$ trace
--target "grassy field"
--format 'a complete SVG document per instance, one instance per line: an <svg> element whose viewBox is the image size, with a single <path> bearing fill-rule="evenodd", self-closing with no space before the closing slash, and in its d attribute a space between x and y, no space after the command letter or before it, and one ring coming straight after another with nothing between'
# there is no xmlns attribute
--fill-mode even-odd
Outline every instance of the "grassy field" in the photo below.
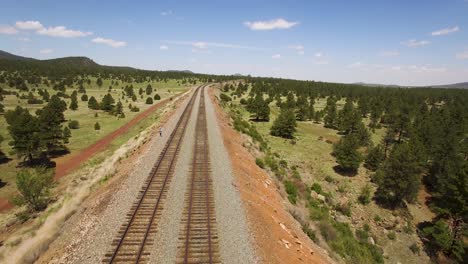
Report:
<svg viewBox="0 0 468 264"><path fill-rule="evenodd" d="M321 186L325 193L329 193L334 204L344 204L349 203L351 207L351 216L348 221L353 229L362 229L366 223L370 225L370 233L379 246L384 249L386 261L393 263L401 262L408 263L422 263L419 255L412 253L409 247L414 243L419 240L414 231L414 223L410 224L411 228L405 229L406 222L398 214L404 214L408 212L395 212L379 207L374 201L364 206L357 201L362 188L370 183L374 192L376 187L370 181L371 172L361 166L357 175L350 177L339 174L333 169L337 164L332 154L333 148L333 143L339 141L340 137L336 130L325 128L322 123L317 124L311 121L298 122L297 130L294 141L275 137L270 135L270 129L273 122L279 114L279 109L274 102L270 104L271 113L269 122L254 122L250 121L267 141L272 152L279 154L279 158L287 161L289 166L297 166L302 180L307 186L311 186L315 183ZM233 102L235 109L240 111L245 121L250 119L250 114L240 104L240 98L235 98ZM385 133L385 127L372 132L371 139L374 144L380 143ZM317 100L314 106L315 110L321 110L325 107L326 99L322 98ZM382 226L393 223L395 227L388 230ZM337 105L340 110L344 104L345 100L341 99ZM389 239L389 233L395 233L395 239ZM410 205L410 210L419 205ZM383 219L379 222L374 220L378 218ZM366 118L365 123L370 122ZM319 230L319 226L314 227Z"/></svg>
<svg viewBox="0 0 468 264"><path fill-rule="evenodd" d="M120 119L101 110L89 110L87 101L81 101L82 94L78 93L78 108L75 112L69 109L65 110L65 118L68 120L77 120L79 123L79 129L71 129L72 136L67 146L72 154L80 151L122 126L140 113L148 109L151 105L145 103L147 97L154 97L155 94L160 94L161 100L168 98L188 89L174 80L169 80L166 82L122 83L121 81L117 87L113 87L110 93L117 103L120 99L124 107L125 118ZM8 143L12 139L8 132L6 120L0 116L0 134L5 138L1 145L1 149L12 160L6 163L0 164L0 169L2 172L0 179L4 185L0 190L0 198L6 199L10 199L16 191L15 178L18 168L18 161L16 157ZM112 142L111 148L115 149L127 140L153 123L159 117L154 114L139 123L129 131ZM46 104L34 105L27 104L27 100L20 99L14 95L6 95L3 102L5 107L5 111L13 109L17 106L26 107L32 113L41 108ZM112 80L103 80L103 84L100 88L96 84L96 79L92 78L91 85L85 85L87 97L94 96L99 103L107 92ZM131 84L134 86L134 91L137 96L137 101L133 102L131 99L126 97L122 99L122 87ZM46 88L51 96L57 92L52 89L42 85L39 85L34 93L37 98L41 98L37 93L38 89ZM131 112L128 107L129 103L140 108L140 112ZM150 96L146 94L145 89L149 83L153 88L153 92ZM100 125L101 129L97 132L93 127L97 121ZM8 91L18 91L3 85L2 88ZM138 95L138 91L141 86L144 92L142 96ZM70 95L73 90L67 87L66 93ZM69 106L71 99L64 99ZM154 99L154 103L159 102Z"/></svg>

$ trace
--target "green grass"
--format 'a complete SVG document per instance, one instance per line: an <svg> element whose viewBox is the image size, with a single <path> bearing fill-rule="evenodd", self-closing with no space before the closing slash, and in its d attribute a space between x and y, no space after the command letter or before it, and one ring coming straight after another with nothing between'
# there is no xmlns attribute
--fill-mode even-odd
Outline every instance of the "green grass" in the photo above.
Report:
<svg viewBox="0 0 468 264"><path fill-rule="evenodd" d="M149 96L153 97L157 93L161 96L161 100L171 97L187 89L175 80L168 80L168 82L156 82L132 83L137 98L136 102L126 97L122 100L122 87L131 83L125 83L119 82L118 86L113 87L110 93L117 102L120 99L124 107L125 118L121 119L99 110L92 110L88 108L86 101L81 101L82 94L78 93L78 107L77 111L65 110L65 118L68 120L77 120L80 125L80 129L71 129L72 136L68 145L69 150L73 153L80 151L124 125L140 113L152 106L144 103L148 96L144 91L142 99L138 93L140 86L145 91L146 86L150 83L153 88L153 93ZM7 143L12 140L7 129L7 124L4 118L0 116L0 133L4 138L0 148L12 161L0 165L0 169L2 172L0 179L7 184L0 189L0 198L10 199L16 191L15 178L16 177L18 161L13 153L11 148ZM147 118L141 121L126 133L113 141L107 150L113 151L130 138L143 130L158 120L160 114L154 113ZM26 107L33 113L38 109L42 108L45 104L37 105L31 105L27 104L26 100L21 100L14 95L6 95L3 102L5 107L5 111L13 109L17 106ZM103 80L102 88L97 86L93 77L91 85L84 84L88 97L94 96L99 102L108 91L111 80ZM51 96L57 92L41 84L36 89L35 96L40 98L36 90L46 88ZM128 107L129 103L140 108L140 112L131 112ZM3 84L0 86L7 91L18 91ZM94 131L94 125L98 121L102 129L99 131ZM70 95L74 89L67 87L66 93ZM71 100L62 98L69 105ZM95 113L98 113L98 117L95 117ZM29 86L31 91L33 86ZM67 121L64 126L68 125Z"/></svg>

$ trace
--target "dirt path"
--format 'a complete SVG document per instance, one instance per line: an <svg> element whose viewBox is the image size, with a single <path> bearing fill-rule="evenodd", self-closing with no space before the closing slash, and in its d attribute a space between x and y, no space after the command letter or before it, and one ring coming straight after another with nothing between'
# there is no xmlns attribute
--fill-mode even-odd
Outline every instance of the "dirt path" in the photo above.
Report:
<svg viewBox="0 0 468 264"><path fill-rule="evenodd" d="M94 155L108 147L111 142L119 136L127 132L131 128L137 124L142 120L146 118L155 111L160 108L166 105L170 101L170 97L157 103L135 117L127 123L116 130L107 135L78 153L65 156L61 158L55 159L56 165L55 179L58 179L78 168L86 161ZM176 97L181 94L177 94Z"/></svg>
<svg viewBox="0 0 468 264"><path fill-rule="evenodd" d="M255 158L243 145L247 138L235 131L230 124L230 119L220 106L215 96L216 90L211 88L210 93L213 103L225 146L230 157L234 175L234 185L240 194L243 206L247 216L249 230L252 234L254 247L261 263L334 263L324 250L315 245L302 231L300 226L288 212L275 184L268 174L255 164Z"/></svg>

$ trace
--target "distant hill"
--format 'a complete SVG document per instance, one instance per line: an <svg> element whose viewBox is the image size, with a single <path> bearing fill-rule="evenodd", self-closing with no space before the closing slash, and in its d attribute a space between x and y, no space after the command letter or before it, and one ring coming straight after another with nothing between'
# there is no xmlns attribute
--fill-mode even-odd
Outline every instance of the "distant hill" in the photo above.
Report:
<svg viewBox="0 0 468 264"><path fill-rule="evenodd" d="M442 85L432 86L430 87L439 88L453 88L468 89L468 82L464 82L460 83L446 85Z"/></svg>
<svg viewBox="0 0 468 264"><path fill-rule="evenodd" d="M193 74L195 73L189 70L169 70L166 72L170 72L185 73Z"/></svg>
<svg viewBox="0 0 468 264"><path fill-rule="evenodd" d="M36 59L25 57L24 57L16 55L0 50L0 59L17 60L34 60Z"/></svg>
<svg viewBox="0 0 468 264"><path fill-rule="evenodd" d="M390 85L384 84L376 84L360 82L356 82L358 83L352 83L356 85L357 85L373 87L404 87L402 86L401 86L393 84L388 84Z"/></svg>

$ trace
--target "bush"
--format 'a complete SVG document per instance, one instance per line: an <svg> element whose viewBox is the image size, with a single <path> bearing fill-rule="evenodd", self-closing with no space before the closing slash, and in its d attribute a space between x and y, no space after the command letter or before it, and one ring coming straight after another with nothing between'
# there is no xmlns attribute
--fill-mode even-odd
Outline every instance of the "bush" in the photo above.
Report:
<svg viewBox="0 0 468 264"><path fill-rule="evenodd" d="M36 169L25 169L19 171L16 180L16 184L20 195L14 198L15 203L19 205L25 204L31 209L35 211L39 211L45 209L50 199L50 189L53 184L53 171L45 168L38 168Z"/></svg>
<svg viewBox="0 0 468 264"><path fill-rule="evenodd" d="M302 227L303 232L310 238L310 239L316 243L318 242L318 239L316 235L316 232L310 228L308 224L304 225Z"/></svg>
<svg viewBox="0 0 468 264"><path fill-rule="evenodd" d="M415 243L413 243L409 248L413 253L414 254L418 254L418 255L420 254L420 250L419 246Z"/></svg>
<svg viewBox="0 0 468 264"><path fill-rule="evenodd" d="M284 138L293 138L294 134L296 131L296 125L297 127L296 119L294 111L285 109L287 110L281 110L281 111L277 119L274 121L272 126L270 130L270 134L274 136L276 136Z"/></svg>
<svg viewBox="0 0 468 264"><path fill-rule="evenodd" d="M265 168L265 164L263 160L264 159L258 158L256 158L256 162L257 166L258 166L263 169Z"/></svg>
<svg viewBox="0 0 468 264"><path fill-rule="evenodd" d="M79 127L79 121L75 120L70 120L68 124L68 127L71 129L78 129Z"/></svg>
<svg viewBox="0 0 468 264"><path fill-rule="evenodd" d="M221 101L225 103L231 101L232 101L231 97L230 97L227 95L223 93L221 93L220 96Z"/></svg>
<svg viewBox="0 0 468 264"><path fill-rule="evenodd" d="M349 201L348 203L338 204L335 209L344 215L351 217L351 204Z"/></svg>
<svg viewBox="0 0 468 264"><path fill-rule="evenodd" d="M333 183L334 181L333 177L328 175L325 177L325 181L327 181L329 183Z"/></svg>
<svg viewBox="0 0 468 264"><path fill-rule="evenodd" d="M240 100L240 104L245 105L247 105L247 100L245 98L241 98Z"/></svg>
<svg viewBox="0 0 468 264"><path fill-rule="evenodd" d="M329 211L327 206L325 206L318 200L310 199L309 204L309 214L311 219L314 220L320 220L327 219L329 215Z"/></svg>
<svg viewBox="0 0 468 264"><path fill-rule="evenodd" d="M146 104L153 104L153 99L150 97L149 96L146 100Z"/></svg>
<svg viewBox="0 0 468 264"><path fill-rule="evenodd" d="M392 231L393 232L389 232L387 235L387 237L391 240L395 240L396 238L396 233Z"/></svg>
<svg viewBox="0 0 468 264"><path fill-rule="evenodd" d="M293 182L289 181L285 181L284 184L286 191L287 192L289 201L293 204L296 204L298 192L296 185Z"/></svg>
<svg viewBox="0 0 468 264"><path fill-rule="evenodd" d="M160 100L161 98L159 94L155 94L154 96L154 100Z"/></svg>
<svg viewBox="0 0 468 264"><path fill-rule="evenodd" d="M316 192L318 194L322 194L322 188L320 184L316 182L312 184L311 189L312 190Z"/></svg>
<svg viewBox="0 0 468 264"><path fill-rule="evenodd" d="M368 184L366 184L362 189L360 194L358 198L359 203L366 205L370 203L371 199L371 186Z"/></svg>
<svg viewBox="0 0 468 264"><path fill-rule="evenodd" d="M97 121L94 126L94 129L97 131L101 129L101 127L99 123Z"/></svg>
<svg viewBox="0 0 468 264"><path fill-rule="evenodd" d="M88 98L87 94L83 94L81 97L81 101L88 101Z"/></svg>

